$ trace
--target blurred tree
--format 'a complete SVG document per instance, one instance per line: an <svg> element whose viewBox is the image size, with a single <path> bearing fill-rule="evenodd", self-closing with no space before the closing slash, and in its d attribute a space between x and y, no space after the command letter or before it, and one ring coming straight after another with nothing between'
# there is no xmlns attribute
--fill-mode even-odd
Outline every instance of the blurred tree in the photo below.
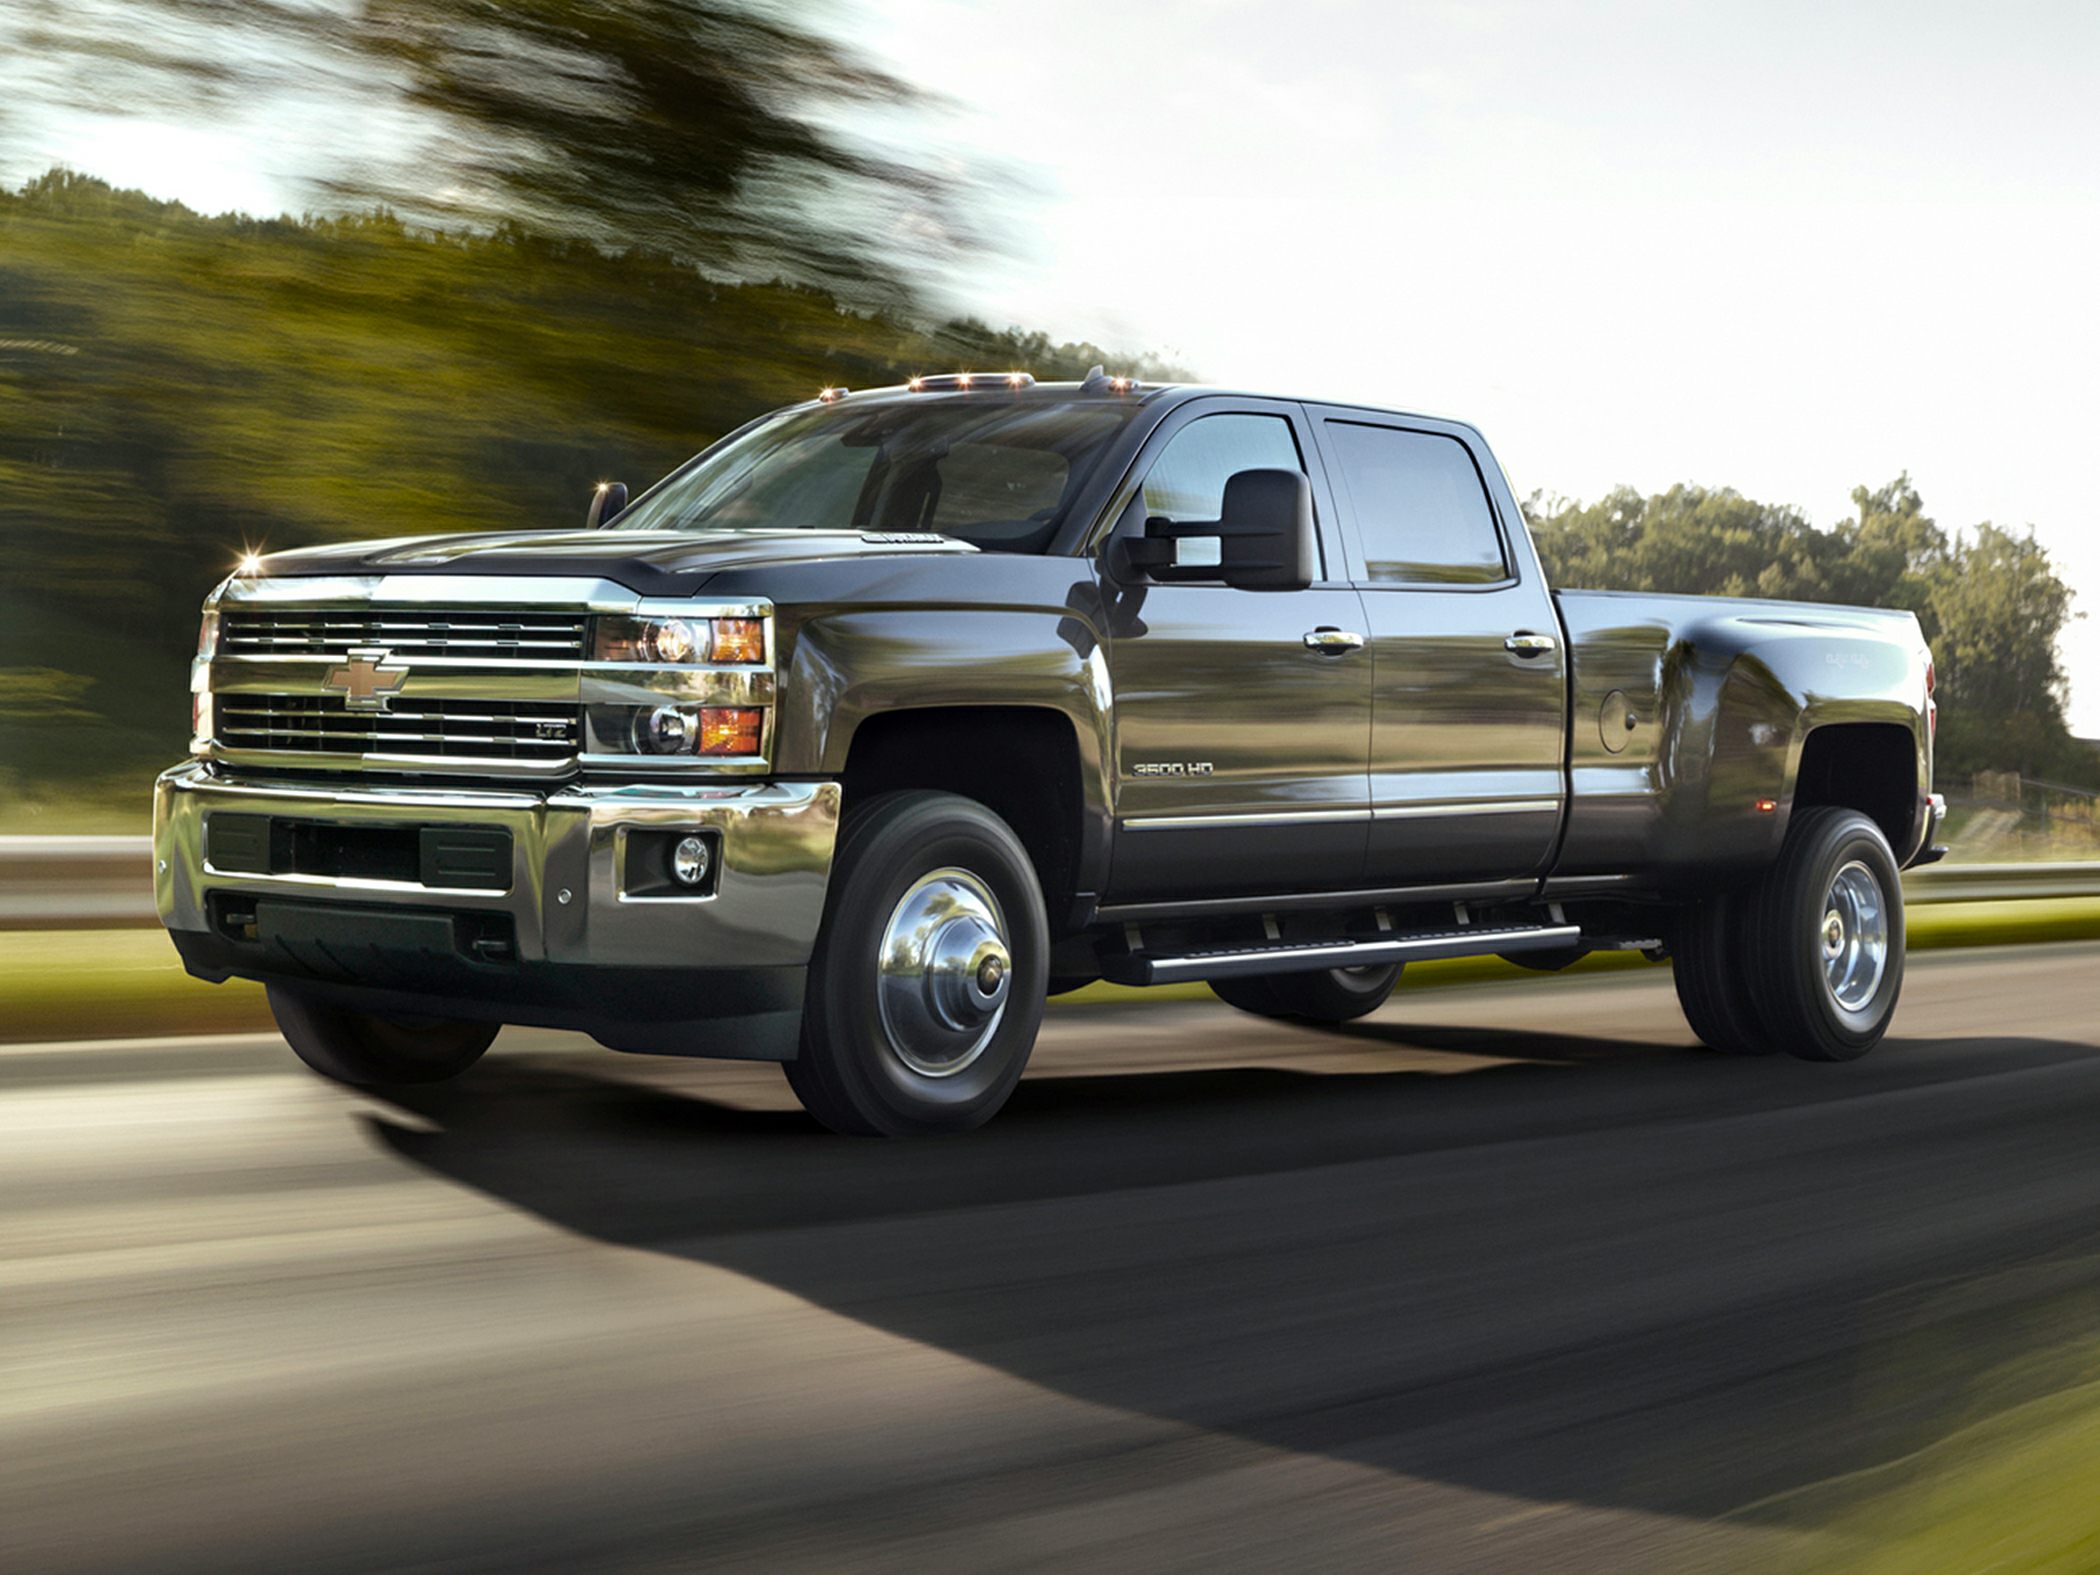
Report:
<svg viewBox="0 0 2100 1575"><path fill-rule="evenodd" d="M1881 487L1854 489L1855 517L1823 531L1795 509L1758 503L1734 492L1682 485L1647 498L1625 487L1588 506L1531 498L1525 509L1550 576L1561 586L1765 597L1905 608L1916 612L1938 666L1942 717L1938 766L1950 778L1989 768L2100 786L2097 757L2070 736L2063 715L2065 684L2056 644L2071 612L2072 594L2031 532L2019 536L1986 523L1950 538L1927 514L1907 474Z"/></svg>
<svg viewBox="0 0 2100 1575"><path fill-rule="evenodd" d="M594 480L648 481L751 415L833 384L868 388L926 370L1027 368L1044 377L1079 377L1096 361L1158 377L1171 369L970 320L921 329L900 313L855 310L813 285L721 282L659 252L608 250L516 229L449 235L417 229L386 213L305 221L212 217L57 171L0 198L0 558L0 812L16 811L36 793L76 800L92 778L137 802L152 769L179 754L186 727L185 675L199 600L247 542L277 547L342 537L577 525Z"/></svg>
<svg viewBox="0 0 2100 1575"><path fill-rule="evenodd" d="M223 0L26 0L20 45L40 66L10 96L10 135L25 136L41 111L101 111L204 124L233 123L240 105L278 103L281 122L393 114L401 124L384 138L345 138L301 174L327 209L386 206L422 223L502 225L614 247L642 246L743 278L785 275L869 300L898 297L903 263L967 254L981 238L970 217L988 198L956 155L883 143L878 128L933 101L820 24L830 6L742 0Z"/></svg>

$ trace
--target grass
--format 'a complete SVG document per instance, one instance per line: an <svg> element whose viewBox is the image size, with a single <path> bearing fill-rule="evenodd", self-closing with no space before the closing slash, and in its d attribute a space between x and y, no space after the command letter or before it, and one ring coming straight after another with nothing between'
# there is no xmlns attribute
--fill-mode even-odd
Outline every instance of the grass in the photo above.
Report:
<svg viewBox="0 0 2100 1575"><path fill-rule="evenodd" d="M261 987L241 980L215 986L187 976L167 935L157 930L0 932L0 1041L26 1041L248 1031L272 1026Z"/></svg>
<svg viewBox="0 0 2100 1575"><path fill-rule="evenodd" d="M186 976L167 937L155 930L0 933L0 1042L266 1030L271 1023L261 988L239 980L213 986ZM2100 939L2100 898L1931 905L1910 910L1909 942L1913 949ZM1415 964L1403 975L1403 989L1547 978L1490 957ZM1198 983L1141 990L1098 983L1059 999L1062 1005L1209 998L1208 987ZM1603 953L1584 959L1569 972L1594 973L1656 966L1634 954Z"/></svg>
<svg viewBox="0 0 2100 1575"><path fill-rule="evenodd" d="M1797 1556L1762 1563L1763 1570L1901 1575L1914 1571L1988 1571L2038 1575L2081 1575L2100 1564L2100 1344L2083 1334L2019 1351L2019 1336L2039 1325L2088 1330L2092 1324L2091 1293L2076 1293L2022 1310L1999 1354L1975 1353L1974 1372L1940 1398L1946 1421L1918 1446L1866 1469L1814 1483L1746 1507L1731 1517L1741 1523L1807 1532ZM1899 1344L1888 1356L1887 1391L1901 1396L1914 1389L1916 1350Z"/></svg>

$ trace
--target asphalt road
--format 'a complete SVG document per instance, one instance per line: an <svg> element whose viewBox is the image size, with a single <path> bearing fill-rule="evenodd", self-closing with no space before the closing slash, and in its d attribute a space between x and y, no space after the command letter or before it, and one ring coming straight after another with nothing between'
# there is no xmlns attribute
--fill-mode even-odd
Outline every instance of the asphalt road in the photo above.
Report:
<svg viewBox="0 0 2100 1575"><path fill-rule="evenodd" d="M1799 1514L1799 1489L1906 1455L1972 1417L1982 1383L2052 1384L2049 1352L2100 1329L2100 946L1918 957L1894 1041L1851 1067L1716 1057L1693 1049L1660 973L1414 993L1341 1035L1279 1029L1205 1002L1055 1011L1029 1080L993 1126L966 1139L900 1146L823 1137L793 1108L775 1071L624 1058L557 1034L514 1034L462 1083L394 1102L326 1086L265 1037L0 1049L0 1568L739 1567L1671 1568L1754 1565L1832 1551Z"/></svg>

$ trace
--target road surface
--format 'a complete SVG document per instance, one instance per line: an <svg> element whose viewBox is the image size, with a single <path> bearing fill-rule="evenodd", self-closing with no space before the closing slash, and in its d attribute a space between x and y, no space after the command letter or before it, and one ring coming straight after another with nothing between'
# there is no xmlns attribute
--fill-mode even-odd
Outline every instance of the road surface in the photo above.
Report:
<svg viewBox="0 0 2100 1575"><path fill-rule="evenodd" d="M0 1568L1017 1567L1758 1568L1832 1550L1800 1511L1800 1489L1906 1455L1972 1417L1980 1394L2053 1384L2050 1351L2095 1332L2100 1277L2100 946L1919 956L1894 1040L1854 1066L1723 1058L1692 1049L1662 972L1414 993L1341 1035L1277 1028L1205 1002L1055 1010L1029 1079L993 1126L968 1138L901 1146L824 1137L793 1108L775 1070L624 1058L556 1033L513 1033L459 1085L385 1100L320 1083L266 1037L0 1049Z"/></svg>

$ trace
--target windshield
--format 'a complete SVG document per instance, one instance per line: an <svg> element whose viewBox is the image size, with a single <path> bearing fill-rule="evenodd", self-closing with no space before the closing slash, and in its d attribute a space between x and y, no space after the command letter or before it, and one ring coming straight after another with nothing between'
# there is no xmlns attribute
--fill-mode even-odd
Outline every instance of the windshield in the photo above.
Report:
<svg viewBox="0 0 2100 1575"><path fill-rule="evenodd" d="M1130 406L1028 399L1023 402L946 400L856 408L850 405L783 412L673 474L615 519L614 530L723 530L771 528L939 532L994 551L1039 552L1047 546L1108 442L1130 416Z"/></svg>

